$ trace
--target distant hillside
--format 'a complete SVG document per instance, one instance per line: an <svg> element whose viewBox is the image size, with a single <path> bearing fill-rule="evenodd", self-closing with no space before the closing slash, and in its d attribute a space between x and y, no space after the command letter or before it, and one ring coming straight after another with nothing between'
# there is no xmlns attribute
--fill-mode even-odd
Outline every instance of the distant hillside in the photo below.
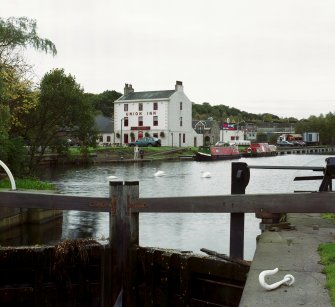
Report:
<svg viewBox="0 0 335 307"><path fill-rule="evenodd" d="M242 111L236 108L223 105L216 105L212 106L207 102L203 102L205 103L199 104L193 103L192 114L192 118L198 120L204 120L210 117L220 122L224 122L228 118L232 121L238 122L242 120L250 122L260 122L258 121L267 122L291 122L293 123L298 121L297 119L292 117L288 118L280 118L276 115L267 113L259 114L249 113L245 111Z"/></svg>

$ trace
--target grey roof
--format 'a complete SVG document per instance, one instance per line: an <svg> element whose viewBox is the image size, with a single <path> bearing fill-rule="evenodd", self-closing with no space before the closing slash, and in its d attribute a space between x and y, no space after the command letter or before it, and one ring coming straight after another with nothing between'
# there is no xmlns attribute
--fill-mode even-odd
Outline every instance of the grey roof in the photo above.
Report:
<svg viewBox="0 0 335 307"><path fill-rule="evenodd" d="M123 96L118 99L117 101L139 100L154 99L161 99L168 98L173 94L175 93L175 90L164 90L160 91L153 91L137 92L133 92Z"/></svg>
<svg viewBox="0 0 335 307"><path fill-rule="evenodd" d="M216 125L216 121L210 119L206 119L208 120L205 120L205 123L206 127L213 127L214 125L215 123Z"/></svg>
<svg viewBox="0 0 335 307"><path fill-rule="evenodd" d="M202 120L192 120L192 127L195 128L195 126L199 123L204 124L202 125L206 126L204 121Z"/></svg>
<svg viewBox="0 0 335 307"><path fill-rule="evenodd" d="M108 117L106 117L102 115L97 115L95 118L95 125L99 132L111 133L114 132L114 120Z"/></svg>

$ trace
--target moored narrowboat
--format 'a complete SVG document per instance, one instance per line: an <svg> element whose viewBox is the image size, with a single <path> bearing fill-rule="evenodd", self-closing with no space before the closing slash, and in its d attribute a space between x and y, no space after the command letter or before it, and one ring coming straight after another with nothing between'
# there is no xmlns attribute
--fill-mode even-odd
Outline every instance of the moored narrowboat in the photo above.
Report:
<svg viewBox="0 0 335 307"><path fill-rule="evenodd" d="M198 161L205 161L220 160L224 160L237 159L241 157L238 147L236 145L232 145L228 143L222 143L222 145L208 146L200 146L196 154L195 159Z"/></svg>
<svg viewBox="0 0 335 307"><path fill-rule="evenodd" d="M250 141L245 140L241 141L236 141L230 144L234 144L237 146L242 157L258 157L273 156L277 155L277 151L276 146L272 145L270 145L267 143L251 143Z"/></svg>

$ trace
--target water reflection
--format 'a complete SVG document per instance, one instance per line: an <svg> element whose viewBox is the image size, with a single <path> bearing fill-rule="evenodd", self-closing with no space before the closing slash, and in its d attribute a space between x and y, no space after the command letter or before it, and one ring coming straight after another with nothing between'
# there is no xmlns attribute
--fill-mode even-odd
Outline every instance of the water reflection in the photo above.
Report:
<svg viewBox="0 0 335 307"><path fill-rule="evenodd" d="M148 197L214 195L230 194L231 174L231 161L204 162L184 161L182 162L165 162L130 164L109 164L75 168L51 169L43 174L43 179L54 183L60 193L67 194L109 197L108 176L116 176L121 180L138 180L140 184L140 197ZM199 252L201 248L211 249L221 253L229 254L229 214L168 214L140 214L140 245L170 248ZM27 230L18 232L20 239L11 241L2 237L0 244L38 244L54 242L56 237L60 240L83 237L100 238L108 238L109 215L105 213L98 213L70 211L64 213L62 226L56 225L51 232L47 232L35 242L34 238L39 236L36 234L27 236ZM311 171L251 169L251 178L245 193L270 193L293 192L297 190L318 190L319 181L293 182L294 177L304 175L322 175ZM286 155L282 156L239 160L250 165L270 165L325 166L325 156L305 155ZM245 231L245 259L252 259L256 244L256 236L260 233L259 226L259 220L255 218L253 214L246 214ZM212 174L212 178L201 178L201 171L207 171ZM154 173L158 170L163 170L166 175L162 177L155 177Z"/></svg>

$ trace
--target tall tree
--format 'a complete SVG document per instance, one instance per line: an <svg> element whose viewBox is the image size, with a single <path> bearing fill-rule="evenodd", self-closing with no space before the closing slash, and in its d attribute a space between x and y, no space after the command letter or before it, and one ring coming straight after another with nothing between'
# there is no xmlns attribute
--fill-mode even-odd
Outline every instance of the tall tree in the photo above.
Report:
<svg viewBox="0 0 335 307"><path fill-rule="evenodd" d="M60 140L65 139L71 136L77 136L85 144L95 137L93 126L94 125L93 114L90 105L85 97L82 89L73 76L65 74L63 69L55 69L46 74L42 79L40 86L40 91L39 100L35 112L31 112L26 125L30 127L26 132L25 136L30 142L30 168L33 169L41 160L48 147L52 146L56 147L61 145Z"/></svg>
<svg viewBox="0 0 335 307"><path fill-rule="evenodd" d="M320 143L325 145L334 144L335 142L335 114L330 112L325 115L321 114L318 116L310 116L307 120L303 120L299 121L296 125L296 133L313 132L319 132L320 136Z"/></svg>
<svg viewBox="0 0 335 307"><path fill-rule="evenodd" d="M114 90L110 91L111 90L107 90L99 94L95 94L87 93L85 94L95 110L98 112L101 112L103 116L109 117L113 117L114 111L114 101L120 97L122 96L122 94Z"/></svg>

